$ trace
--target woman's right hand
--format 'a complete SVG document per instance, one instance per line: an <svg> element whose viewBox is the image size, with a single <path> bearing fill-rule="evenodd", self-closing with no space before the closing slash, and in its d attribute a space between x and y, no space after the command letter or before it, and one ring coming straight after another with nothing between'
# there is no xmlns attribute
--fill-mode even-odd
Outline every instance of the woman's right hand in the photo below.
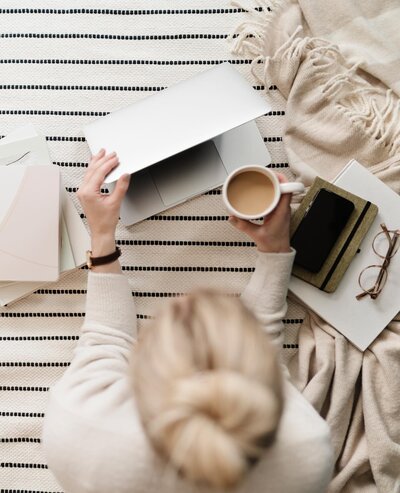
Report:
<svg viewBox="0 0 400 493"><path fill-rule="evenodd" d="M115 188L111 194L102 194L101 187L106 177L119 163L116 153L107 154L103 148L98 154L92 156L82 183L78 190L77 195L83 207L89 226L93 238L114 237L116 228L118 222L121 203L129 186L130 175L123 175L117 182Z"/></svg>
<svg viewBox="0 0 400 493"><path fill-rule="evenodd" d="M275 253L286 253L291 251L290 246L290 204L292 194L282 194L279 202L276 208L268 215L264 219L262 224L256 224L249 221L243 220L230 215L229 221L232 225L249 236L256 244L257 248L260 252ZM287 181L285 176L277 173L278 180L282 183Z"/></svg>

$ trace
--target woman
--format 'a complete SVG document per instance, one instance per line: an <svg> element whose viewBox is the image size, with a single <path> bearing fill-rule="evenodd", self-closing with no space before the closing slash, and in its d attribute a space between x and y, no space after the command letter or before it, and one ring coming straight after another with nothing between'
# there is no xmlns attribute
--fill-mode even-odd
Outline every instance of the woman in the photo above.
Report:
<svg viewBox="0 0 400 493"><path fill-rule="evenodd" d="M332 449L327 425L282 373L278 352L282 342L282 320L286 311L286 296L294 254L289 245L290 196L284 195L274 212L260 226L230 217L231 223L254 240L259 251L255 271L240 300L207 290L199 291L170 302L163 307L151 326L142 331L137 342L135 309L128 282L117 259L95 267L89 272L86 313L81 336L70 367L51 390L43 434L43 443L49 466L66 493L101 492L111 493L220 491L228 489L239 492L321 493L326 490L333 468ZM100 189L105 177L119 163L116 154L106 155L103 150L92 158L78 195L84 209L91 232L93 258L104 257L115 251L115 233L121 202L129 184L129 176L122 176L109 196L102 195Z"/></svg>

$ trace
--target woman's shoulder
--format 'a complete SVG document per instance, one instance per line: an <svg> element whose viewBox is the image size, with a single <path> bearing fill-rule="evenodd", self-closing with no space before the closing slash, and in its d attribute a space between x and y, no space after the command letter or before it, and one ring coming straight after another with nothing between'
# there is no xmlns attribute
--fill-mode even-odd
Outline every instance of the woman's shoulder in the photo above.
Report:
<svg viewBox="0 0 400 493"><path fill-rule="evenodd" d="M330 433L328 425L313 407L293 385L290 381L285 381L285 406L274 443L265 452L262 458L249 475L242 491L256 493L263 490L262 485L268 484L268 491L272 492L299 493L320 493L326 490L332 475L333 467L333 451Z"/></svg>

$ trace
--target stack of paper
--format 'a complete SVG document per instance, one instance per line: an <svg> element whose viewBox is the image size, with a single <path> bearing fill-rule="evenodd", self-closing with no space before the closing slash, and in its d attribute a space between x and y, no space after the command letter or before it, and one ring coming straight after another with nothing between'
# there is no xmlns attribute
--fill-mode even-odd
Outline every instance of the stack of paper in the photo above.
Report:
<svg viewBox="0 0 400 493"><path fill-rule="evenodd" d="M17 239L13 240L11 235L2 235L3 229L0 229L0 249L3 256L5 250L16 256L28 259L31 268L20 269L20 276L10 276L10 267L5 275L6 263L0 263L0 305L4 306L42 287L44 281L56 281L60 272L64 273L84 264L86 260L86 252L90 247L90 237L78 213L64 188L55 186L56 175L60 181L60 171L52 164L45 138L39 134L31 125L11 133L0 141L0 181L1 185L0 198L0 228L4 227L5 210L11 211L9 207L1 207L6 201L6 189L8 198L13 194L12 187L4 187L4 176L8 176L9 182L14 181L14 196L23 197L24 202L23 207L25 225L16 229ZM35 184L34 196L37 203L32 203L28 210L29 193L15 193L20 187L23 180L31 180L32 176L42 177ZM38 211L44 212L45 207L48 221L39 221ZM39 222L44 229L40 233L36 228ZM3 236L7 236L6 249L2 243ZM57 193L60 206L54 207ZM34 245L30 252L28 245ZM32 272L34 264L38 268ZM54 256L51 260L51 251ZM49 180L53 180L51 186ZM9 206L11 201L7 200Z"/></svg>

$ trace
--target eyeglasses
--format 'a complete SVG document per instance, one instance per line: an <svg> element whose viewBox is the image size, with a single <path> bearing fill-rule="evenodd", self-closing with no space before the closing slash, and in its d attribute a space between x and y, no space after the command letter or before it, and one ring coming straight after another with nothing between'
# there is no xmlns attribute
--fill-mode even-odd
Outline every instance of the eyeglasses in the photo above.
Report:
<svg viewBox="0 0 400 493"><path fill-rule="evenodd" d="M363 269L359 275L358 282L362 292L355 297L358 300L366 296L370 296L371 299L376 299L381 292L387 280L388 275L387 271L391 260L398 250L400 245L399 236L400 238L400 230L388 230L385 224L381 223L382 230L373 238L372 248L376 255L383 259L383 263L380 265L370 265ZM375 279L375 283L372 285L372 280Z"/></svg>

